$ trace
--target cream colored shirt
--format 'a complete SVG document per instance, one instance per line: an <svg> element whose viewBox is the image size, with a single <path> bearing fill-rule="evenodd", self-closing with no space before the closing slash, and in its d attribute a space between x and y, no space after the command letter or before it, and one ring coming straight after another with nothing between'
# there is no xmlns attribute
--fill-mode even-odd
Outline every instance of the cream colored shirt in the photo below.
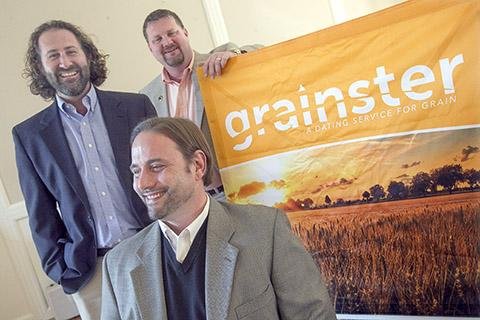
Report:
<svg viewBox="0 0 480 320"><path fill-rule="evenodd" d="M171 246L176 255L176 260L181 263L182 263L187 255L194 240L199 230L207 218L210 204L210 200L207 195L207 201L202 211L198 217L194 220L178 235L166 224L158 219L161 230Z"/></svg>

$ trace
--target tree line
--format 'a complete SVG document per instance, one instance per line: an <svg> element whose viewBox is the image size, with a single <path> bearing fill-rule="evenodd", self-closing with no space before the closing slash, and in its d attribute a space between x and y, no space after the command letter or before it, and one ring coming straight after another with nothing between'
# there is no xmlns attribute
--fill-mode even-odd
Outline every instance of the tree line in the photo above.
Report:
<svg viewBox="0 0 480 320"><path fill-rule="evenodd" d="M300 209L312 209L372 202L399 200L403 199L420 197L447 192L451 194L455 191L464 191L478 189L480 186L480 170L470 169L464 170L460 164L449 164L432 170L428 173L424 172L419 172L412 177L410 183L406 183L394 180L389 183L386 189L382 185L378 184L373 185L362 193L362 198L354 200L344 200L343 198L333 199L328 195L325 195L324 204L315 204L311 198L301 199L295 200L295 205ZM467 183L469 187L465 188L459 188L460 183ZM438 187L442 187L441 191Z"/></svg>

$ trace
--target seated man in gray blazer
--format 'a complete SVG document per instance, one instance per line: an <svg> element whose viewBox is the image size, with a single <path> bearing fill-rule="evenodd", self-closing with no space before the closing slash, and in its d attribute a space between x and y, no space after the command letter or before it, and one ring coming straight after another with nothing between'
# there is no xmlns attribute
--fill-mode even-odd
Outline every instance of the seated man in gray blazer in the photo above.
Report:
<svg viewBox="0 0 480 320"><path fill-rule="evenodd" d="M212 77L219 76L229 59L243 52L252 51L261 46L257 45L239 47L232 43L225 44L214 49L208 54L201 54L193 50L189 41L189 33L176 13L165 9L159 9L150 13L145 19L143 26L143 34L150 50L155 58L162 66L158 75L139 92L149 97L156 109L158 116L165 117L181 117L189 119L196 123L202 130L213 151L213 144L204 109L204 105L196 73L196 67L203 65L204 73ZM214 156L214 168L211 183L206 186L208 193L217 200L225 200L222 183L216 165L216 161Z"/></svg>
<svg viewBox="0 0 480 320"><path fill-rule="evenodd" d="M210 183L212 167L212 154L206 141L199 128L190 120L179 118L152 118L139 124L132 133L132 161L131 168L134 178L134 188L147 206L150 217L156 221L134 236L120 243L105 255L103 267L102 306L102 319L212 319L336 319L335 313L318 269L310 256L292 232L286 216L280 210L262 206L230 204L216 201L204 191L204 186Z"/></svg>

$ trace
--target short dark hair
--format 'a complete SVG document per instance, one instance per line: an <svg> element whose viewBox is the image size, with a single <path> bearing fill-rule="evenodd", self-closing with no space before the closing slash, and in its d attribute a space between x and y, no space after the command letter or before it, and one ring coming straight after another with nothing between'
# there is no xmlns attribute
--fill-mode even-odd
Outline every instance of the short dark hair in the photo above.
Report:
<svg viewBox="0 0 480 320"><path fill-rule="evenodd" d="M43 33L52 29L63 29L72 32L80 44L82 49L87 57L89 63L90 75L90 81L96 86L100 86L107 79L107 74L106 59L109 55L100 53L92 41L79 27L67 22L59 20L52 20L42 24L35 29L30 38L25 59L25 67L22 75L29 80L30 91L35 95L39 95L46 99L50 99L55 96L56 90L52 87L43 73L43 69L41 61L40 50L38 40Z"/></svg>
<svg viewBox="0 0 480 320"><path fill-rule="evenodd" d="M154 11L147 15L143 24L143 34L148 44L148 37L146 31L148 24L148 23L159 20L163 18L170 17L174 18L175 22L183 29L185 29L184 25L180 18L179 17L175 12L165 9L158 9Z"/></svg>
<svg viewBox="0 0 480 320"><path fill-rule="evenodd" d="M140 133L145 132L153 132L164 135L176 143L178 149L182 154L186 161L191 161L195 152L198 150L202 151L206 157L207 164L203 180L204 186L207 186L211 184L213 168L212 163L212 152L200 128L193 122L187 119L182 118L158 117L150 118L140 123L133 129L130 140L131 144Z"/></svg>

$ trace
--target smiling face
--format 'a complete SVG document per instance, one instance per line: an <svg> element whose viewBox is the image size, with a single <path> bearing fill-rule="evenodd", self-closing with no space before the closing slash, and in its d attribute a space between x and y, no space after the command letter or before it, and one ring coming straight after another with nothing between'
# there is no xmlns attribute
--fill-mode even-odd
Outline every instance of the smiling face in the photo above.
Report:
<svg viewBox="0 0 480 320"><path fill-rule="evenodd" d="M202 178L205 170L201 155L195 153L191 161L187 161L179 150L175 142L164 135L154 132L146 131L139 134L132 143L132 161L131 168L134 178L133 187L137 193L147 206L151 219L160 219L168 224L181 225L190 221L200 212L205 199L205 195Z"/></svg>
<svg viewBox="0 0 480 320"><path fill-rule="evenodd" d="M81 97L86 94L90 88L90 73L88 60L79 42L73 33L64 29L51 29L41 34L38 41L43 72L49 83L58 92L56 93L67 101L72 98Z"/></svg>
<svg viewBox="0 0 480 320"><path fill-rule="evenodd" d="M168 16L155 21L149 22L146 29L149 49L158 61L167 68L174 68L185 69L190 62L193 56L193 52L189 42L187 30L178 25L173 17Z"/></svg>

